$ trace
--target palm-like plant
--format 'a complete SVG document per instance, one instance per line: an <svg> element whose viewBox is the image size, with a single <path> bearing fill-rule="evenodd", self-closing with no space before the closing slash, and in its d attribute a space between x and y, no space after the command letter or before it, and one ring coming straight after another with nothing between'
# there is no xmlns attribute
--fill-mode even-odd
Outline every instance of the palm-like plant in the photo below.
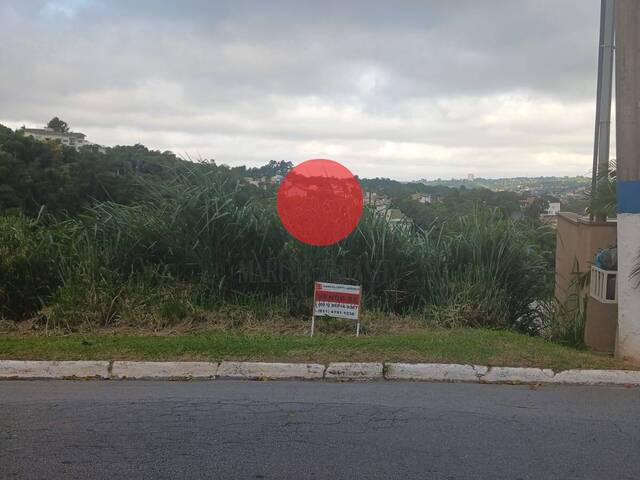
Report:
<svg viewBox="0 0 640 480"><path fill-rule="evenodd" d="M605 219L616 212L617 204L617 195L616 160L612 159L606 172L599 173L597 181L597 185L595 193L589 191L590 204L586 212L599 219ZM638 288L640 285L640 251L631 273L631 280L636 279Z"/></svg>
<svg viewBox="0 0 640 480"><path fill-rule="evenodd" d="M587 194L590 202L586 212L598 219L605 220L607 217L612 216L616 213L617 203L617 182L616 173L617 169L616 160L612 159L609 163L608 170L598 173L598 175L595 192L590 190Z"/></svg>

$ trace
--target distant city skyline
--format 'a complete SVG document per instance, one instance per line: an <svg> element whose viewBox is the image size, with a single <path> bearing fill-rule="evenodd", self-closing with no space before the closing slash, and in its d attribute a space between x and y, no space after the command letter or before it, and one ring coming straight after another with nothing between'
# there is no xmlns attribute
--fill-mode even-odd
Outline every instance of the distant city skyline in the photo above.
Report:
<svg viewBox="0 0 640 480"><path fill-rule="evenodd" d="M597 0L552 0L428 2L404 2L401 9L392 3L336 2L311 3L287 1L190 2L186 5L155 1L27 0L0 4L0 34L3 81L0 85L0 122L10 127L40 127L57 115L97 143L107 145L142 143L151 149L170 150L184 157L214 159L218 164L259 166L273 159L298 163L311 158L334 158L360 177L385 177L403 180L480 177L485 178L587 175L591 167L594 114L599 4Z"/></svg>

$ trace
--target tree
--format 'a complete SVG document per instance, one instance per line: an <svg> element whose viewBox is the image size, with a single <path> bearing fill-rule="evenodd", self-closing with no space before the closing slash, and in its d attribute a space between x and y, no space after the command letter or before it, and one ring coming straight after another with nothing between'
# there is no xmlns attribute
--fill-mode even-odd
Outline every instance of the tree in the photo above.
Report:
<svg viewBox="0 0 640 480"><path fill-rule="evenodd" d="M274 160L270 160L268 164L255 168L247 169L247 173L254 176L264 176L285 175L293 168L293 164L294 163L282 160L278 162Z"/></svg>
<svg viewBox="0 0 640 480"><path fill-rule="evenodd" d="M526 218L533 219L538 219L541 215L543 213L547 211L549 207L549 202L543 198L537 196L530 204L526 206L523 213Z"/></svg>
<svg viewBox="0 0 640 480"><path fill-rule="evenodd" d="M598 171L597 178L596 189L593 193L590 188L587 192L587 197L589 200L589 205L586 212L593 216L600 221L606 221L607 217L612 217L616 215L617 205L617 162L613 158L609 163L608 169L604 171Z"/></svg>
<svg viewBox="0 0 640 480"><path fill-rule="evenodd" d="M48 122L47 127L57 132L64 133L69 131L69 125L64 121L57 117L54 117Z"/></svg>

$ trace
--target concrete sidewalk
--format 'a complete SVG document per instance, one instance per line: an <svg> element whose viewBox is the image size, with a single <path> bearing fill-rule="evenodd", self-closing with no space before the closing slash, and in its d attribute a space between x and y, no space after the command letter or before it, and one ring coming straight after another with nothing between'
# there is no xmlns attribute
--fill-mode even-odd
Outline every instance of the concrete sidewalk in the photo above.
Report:
<svg viewBox="0 0 640 480"><path fill-rule="evenodd" d="M0 360L0 379L99 379L124 380L131 379L212 380L217 379L254 380L314 380L337 381L371 380L388 381L398 380L514 384L568 384L591 385L640 385L640 371L630 370L567 370L558 372L548 369L452 364L360 363L337 362L326 365L310 363L214 362L159 362L137 361L44 361Z"/></svg>

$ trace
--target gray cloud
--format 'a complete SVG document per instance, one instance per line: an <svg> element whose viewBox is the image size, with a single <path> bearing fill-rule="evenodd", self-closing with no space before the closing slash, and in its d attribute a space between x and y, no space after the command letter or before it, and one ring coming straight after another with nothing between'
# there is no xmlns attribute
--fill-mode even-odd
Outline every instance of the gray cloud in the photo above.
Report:
<svg viewBox="0 0 640 480"><path fill-rule="evenodd" d="M39 125L58 114L95 141L106 144L141 142L151 147L211 158L226 163L263 163L272 158L300 161L310 157L333 157L363 176L384 175L402 179L459 175L469 172L487 176L584 173L589 169L599 6L596 0L333 2L190 1L186 2L69 0L31 1L0 4L0 63L4 71L0 89L0 121L16 128L23 123Z"/></svg>

